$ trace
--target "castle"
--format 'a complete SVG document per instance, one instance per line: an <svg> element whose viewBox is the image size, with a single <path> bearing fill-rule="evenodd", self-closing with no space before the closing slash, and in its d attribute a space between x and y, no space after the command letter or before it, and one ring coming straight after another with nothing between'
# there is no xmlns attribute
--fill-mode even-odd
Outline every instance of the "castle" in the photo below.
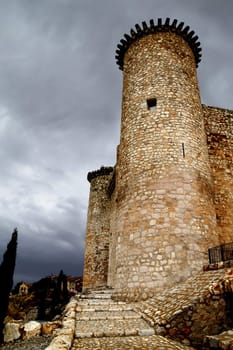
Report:
<svg viewBox="0 0 233 350"><path fill-rule="evenodd" d="M138 25L122 38L116 50L117 64L123 72L123 90L120 143L117 149L117 159L115 167L102 167L98 170L88 173L90 187L83 283L84 290L105 286L113 287L116 298L124 300L141 300L152 296L163 288L172 286L201 270L204 264L208 262L208 248L224 243L233 241L233 111L220 108L206 106L201 103L196 71L201 58L201 48L196 35L189 27L168 18L164 22L159 18L156 24L153 20Z"/></svg>

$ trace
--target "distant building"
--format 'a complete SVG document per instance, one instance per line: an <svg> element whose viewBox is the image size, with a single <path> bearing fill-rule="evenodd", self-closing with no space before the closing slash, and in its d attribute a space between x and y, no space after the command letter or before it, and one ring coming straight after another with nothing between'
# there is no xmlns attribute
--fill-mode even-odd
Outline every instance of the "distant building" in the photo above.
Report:
<svg viewBox="0 0 233 350"><path fill-rule="evenodd" d="M19 293L17 293L21 296L25 296L28 295L29 291L30 285L25 283L26 282L22 282L19 287Z"/></svg>

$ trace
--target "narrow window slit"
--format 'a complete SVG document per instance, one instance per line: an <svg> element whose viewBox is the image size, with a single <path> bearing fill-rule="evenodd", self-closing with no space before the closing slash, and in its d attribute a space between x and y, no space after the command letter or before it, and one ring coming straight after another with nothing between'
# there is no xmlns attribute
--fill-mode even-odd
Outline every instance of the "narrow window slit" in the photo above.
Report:
<svg viewBox="0 0 233 350"><path fill-rule="evenodd" d="M185 158L185 147L183 142L182 144L182 150L183 158Z"/></svg>
<svg viewBox="0 0 233 350"><path fill-rule="evenodd" d="M157 105L157 101L156 98L150 98L152 99L147 99L147 106L148 110L153 111L151 110L155 110Z"/></svg>

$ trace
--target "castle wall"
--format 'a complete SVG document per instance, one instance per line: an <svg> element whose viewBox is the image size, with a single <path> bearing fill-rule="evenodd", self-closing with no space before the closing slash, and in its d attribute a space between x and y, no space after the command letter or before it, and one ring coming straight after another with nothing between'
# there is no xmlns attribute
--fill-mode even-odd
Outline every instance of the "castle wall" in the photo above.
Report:
<svg viewBox="0 0 233 350"><path fill-rule="evenodd" d="M225 243L233 241L233 111L213 107L203 106L203 109L207 139L210 163L212 175L214 182L214 201L216 209L217 224L219 228L220 242Z"/></svg>
<svg viewBox="0 0 233 350"><path fill-rule="evenodd" d="M182 24L176 26L176 20L169 26L168 19L163 26L159 19L156 28L150 20L150 30L143 21L143 31L136 25L137 34L131 29L131 37L125 35L117 51L117 63L123 71L123 94L120 144L117 151L117 163L114 169L103 167L87 175L91 184L88 214L83 285L85 289L108 285L115 288L115 297L119 299L135 300L146 299L165 287L173 285L200 271L208 259L208 248L233 240L233 111L201 105L196 72L196 66L200 60L200 52L199 45L186 28L182 31Z"/></svg>
<svg viewBox="0 0 233 350"><path fill-rule="evenodd" d="M111 199L111 205L110 226L110 232L109 251L108 280L108 286L114 286L115 282L116 270L116 238L117 240L116 232L117 212L117 203L116 199L117 199L116 191L115 190L112 194Z"/></svg>
<svg viewBox="0 0 233 350"><path fill-rule="evenodd" d="M109 250L109 233L110 211L110 200L108 192L109 181L111 177L112 168L102 168L99 170L88 174L90 184L90 191L88 213L86 235L84 264L83 285L83 290L107 285L108 264Z"/></svg>
<svg viewBox="0 0 233 350"><path fill-rule="evenodd" d="M115 229L116 249L116 273L114 286L119 297L131 299L146 298L163 287L180 281L201 268L207 257L208 248L219 243L216 228L216 219L213 201L213 190L208 158L208 153L196 73L196 66L192 50L183 38L171 32L146 35L130 45L124 57L123 96L121 134L116 180L117 206L117 220ZM151 98L158 100L155 109L148 110L148 101Z"/></svg>

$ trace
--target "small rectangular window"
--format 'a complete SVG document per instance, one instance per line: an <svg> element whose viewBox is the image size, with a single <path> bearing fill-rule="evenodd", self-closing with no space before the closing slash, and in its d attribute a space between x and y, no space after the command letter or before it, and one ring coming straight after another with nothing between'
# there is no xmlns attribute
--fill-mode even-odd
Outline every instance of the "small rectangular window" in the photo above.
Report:
<svg viewBox="0 0 233 350"><path fill-rule="evenodd" d="M147 99L147 106L148 110L149 110L151 111L156 109L157 101L155 98L150 98L152 99Z"/></svg>

